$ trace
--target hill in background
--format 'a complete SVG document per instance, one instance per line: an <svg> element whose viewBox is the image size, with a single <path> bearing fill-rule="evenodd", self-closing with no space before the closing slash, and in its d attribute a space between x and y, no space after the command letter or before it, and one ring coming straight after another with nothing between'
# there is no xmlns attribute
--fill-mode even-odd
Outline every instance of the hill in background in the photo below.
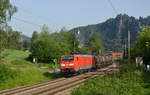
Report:
<svg viewBox="0 0 150 95"><path fill-rule="evenodd" d="M116 18L111 18L102 23L96 24L80 27L75 28L70 30L76 37L80 43L80 45L81 47L87 43L92 35L97 33L100 34L103 41L104 49L105 47L105 52L107 52L114 51L112 52L122 51L126 43L127 46L128 30L129 29L131 33L131 45L135 41L138 35L138 32L141 32L140 27L144 25L149 25L150 27L150 16L143 18L144 17L139 17L138 19L132 16L129 16L125 14L124 15L120 14L121 15L117 15ZM80 34L78 36L78 30L80 30Z"/></svg>

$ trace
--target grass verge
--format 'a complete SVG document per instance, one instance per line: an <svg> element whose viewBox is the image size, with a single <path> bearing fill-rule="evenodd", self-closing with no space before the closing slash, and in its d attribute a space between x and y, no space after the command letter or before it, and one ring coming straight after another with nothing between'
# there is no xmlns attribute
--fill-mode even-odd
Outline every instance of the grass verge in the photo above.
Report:
<svg viewBox="0 0 150 95"><path fill-rule="evenodd" d="M30 53L31 52L27 52L15 50L4 49L0 54L1 58L0 63L0 90L2 90L16 87L20 86L29 85L54 79L58 77L60 77L50 73L48 72L52 70L53 64L45 64L43 63L35 64L25 59L27 59ZM43 67L45 68L40 68Z"/></svg>

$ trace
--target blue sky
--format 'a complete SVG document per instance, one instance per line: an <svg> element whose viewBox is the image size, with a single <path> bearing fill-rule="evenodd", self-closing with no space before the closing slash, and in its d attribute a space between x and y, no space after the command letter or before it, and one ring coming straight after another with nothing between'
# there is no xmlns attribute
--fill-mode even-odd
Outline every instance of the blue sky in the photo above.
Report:
<svg viewBox="0 0 150 95"><path fill-rule="evenodd" d="M74 27L83 26L91 24L95 24L100 23L108 19L108 18L112 18L116 16L116 14L113 10L108 1L109 0L11 0L12 4L18 7L18 12L14 14L12 20L8 23L14 28L12 29L20 31L24 34L28 36L31 36L33 31L36 30L40 32L41 28L40 26L44 25L45 23L49 28L50 32L52 32L59 31L62 27L66 27L68 30L74 28ZM118 13L127 14L130 16L134 16L138 18L140 16L147 17L145 16L150 16L150 0L111 0L111 1ZM38 25L35 25L16 20L16 19L13 18L18 18Z"/></svg>

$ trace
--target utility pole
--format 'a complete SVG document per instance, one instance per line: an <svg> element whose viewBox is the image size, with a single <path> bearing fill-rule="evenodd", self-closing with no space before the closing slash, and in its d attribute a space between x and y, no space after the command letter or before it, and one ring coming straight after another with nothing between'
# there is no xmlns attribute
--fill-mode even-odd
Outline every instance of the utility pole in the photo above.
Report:
<svg viewBox="0 0 150 95"><path fill-rule="evenodd" d="M124 51L124 55L126 58L127 54L127 47L125 42Z"/></svg>
<svg viewBox="0 0 150 95"><path fill-rule="evenodd" d="M75 39L74 41L74 54L75 52Z"/></svg>
<svg viewBox="0 0 150 95"><path fill-rule="evenodd" d="M119 40L118 52L122 52L123 50L121 43L121 38L120 37L122 24L122 16L121 14L120 21L118 29L118 42ZM121 49L121 50L120 51L120 49Z"/></svg>
<svg viewBox="0 0 150 95"><path fill-rule="evenodd" d="M128 62L130 65L130 31L128 29Z"/></svg>

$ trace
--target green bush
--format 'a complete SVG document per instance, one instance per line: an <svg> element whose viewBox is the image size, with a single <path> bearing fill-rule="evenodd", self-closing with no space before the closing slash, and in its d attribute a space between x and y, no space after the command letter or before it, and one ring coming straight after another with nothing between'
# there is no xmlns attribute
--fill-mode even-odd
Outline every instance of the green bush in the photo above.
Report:
<svg viewBox="0 0 150 95"><path fill-rule="evenodd" d="M14 70L10 69L4 64L0 64L0 84L4 83L2 82L7 82L7 80L12 79L14 79L16 77L18 73Z"/></svg>
<svg viewBox="0 0 150 95"><path fill-rule="evenodd" d="M72 90L72 95L149 95L150 93L150 75L149 77L150 72L149 71L145 71L145 68L138 69L134 64L127 64L129 65L124 65L120 68L120 72L113 73L111 74L107 74L103 77L99 77L93 78L88 79L84 84Z"/></svg>
<svg viewBox="0 0 150 95"><path fill-rule="evenodd" d="M137 68L135 64L126 64L124 65L119 68L119 69L120 72L118 72L122 74L132 72L136 70Z"/></svg>

